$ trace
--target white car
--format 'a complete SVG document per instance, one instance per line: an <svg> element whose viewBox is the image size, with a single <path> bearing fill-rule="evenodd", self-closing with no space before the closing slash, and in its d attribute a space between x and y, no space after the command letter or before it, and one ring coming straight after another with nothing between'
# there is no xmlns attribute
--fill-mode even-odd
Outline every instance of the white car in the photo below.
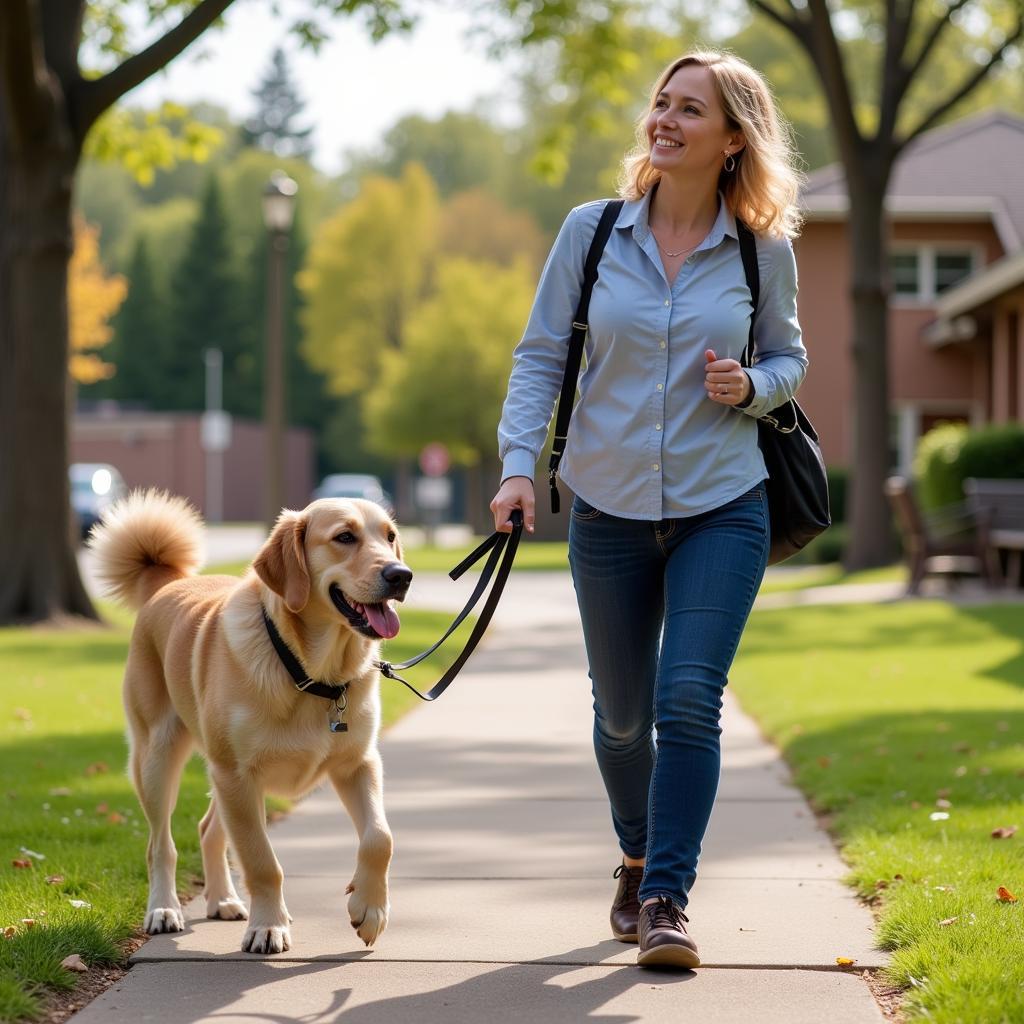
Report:
<svg viewBox="0 0 1024 1024"><path fill-rule="evenodd" d="M75 463L68 468L71 487L71 504L78 522L81 536L85 538L90 530L99 520L104 510L128 494L128 489L119 471L113 465L100 463Z"/></svg>
<svg viewBox="0 0 1024 1024"><path fill-rule="evenodd" d="M380 478L367 474L357 474L339 473L326 476L312 494L314 500L322 498L361 498L375 502L385 508L389 515L394 515L392 500L383 487Z"/></svg>

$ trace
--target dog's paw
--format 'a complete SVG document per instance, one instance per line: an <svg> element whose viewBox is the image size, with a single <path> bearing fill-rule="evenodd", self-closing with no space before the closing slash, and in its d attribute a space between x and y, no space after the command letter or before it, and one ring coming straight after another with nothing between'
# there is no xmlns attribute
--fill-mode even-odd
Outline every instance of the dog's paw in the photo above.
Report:
<svg viewBox="0 0 1024 1024"><path fill-rule="evenodd" d="M211 919L232 920L243 920L248 918L248 912L244 904L236 897L228 897L218 900L207 901L207 917Z"/></svg>
<svg viewBox="0 0 1024 1024"><path fill-rule="evenodd" d="M241 947L242 951L259 954L274 954L286 951L291 948L290 929L286 926L274 926L250 924L245 934Z"/></svg>
<svg viewBox="0 0 1024 1024"><path fill-rule="evenodd" d="M143 930L150 935L184 931L185 926L181 907L171 908L158 908L148 911L144 920Z"/></svg>
<svg viewBox="0 0 1024 1024"><path fill-rule="evenodd" d="M348 903L348 911L351 924L359 937L368 946L372 945L385 929L388 922L389 906L385 896L383 903L377 904L371 904L363 899L359 891L354 891L350 888L351 893Z"/></svg>

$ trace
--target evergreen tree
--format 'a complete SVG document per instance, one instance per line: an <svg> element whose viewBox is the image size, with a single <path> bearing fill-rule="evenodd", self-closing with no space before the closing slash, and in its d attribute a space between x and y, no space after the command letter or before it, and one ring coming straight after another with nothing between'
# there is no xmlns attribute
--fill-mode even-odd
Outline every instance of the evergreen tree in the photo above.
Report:
<svg viewBox="0 0 1024 1024"><path fill-rule="evenodd" d="M252 94L257 104L257 112L246 122L243 137L246 144L272 152L279 156L291 156L309 159L312 153L311 127L302 128L295 126L295 119L300 116L305 106L291 77L283 50L277 47L272 56L271 65L259 85Z"/></svg>
<svg viewBox="0 0 1024 1024"><path fill-rule="evenodd" d="M223 201L216 177L211 175L202 199L200 214L194 226L181 263L174 272L170 311L169 342L161 368L162 384L161 408L201 411L205 402L205 367L203 353L206 348L218 348L223 352L225 408L237 412L236 385L245 345L244 319L241 308L242 290L236 273Z"/></svg>
<svg viewBox="0 0 1024 1024"><path fill-rule="evenodd" d="M135 245L127 275L129 283L128 295L112 324L114 332L108 355L115 366L115 374L104 386L102 396L159 408L167 390L162 367L167 351L166 331L167 315L166 299L161 293L156 281L149 244L145 236L140 235Z"/></svg>

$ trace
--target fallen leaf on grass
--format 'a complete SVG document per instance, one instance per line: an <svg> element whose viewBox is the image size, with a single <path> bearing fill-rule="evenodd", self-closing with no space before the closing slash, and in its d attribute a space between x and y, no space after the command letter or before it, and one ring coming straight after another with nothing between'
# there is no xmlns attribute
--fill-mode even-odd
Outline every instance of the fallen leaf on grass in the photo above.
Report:
<svg viewBox="0 0 1024 1024"><path fill-rule="evenodd" d="M1000 902L1004 902L1013 903L1018 901L1018 898L1009 890L1003 886L999 886L997 892L997 897Z"/></svg>
<svg viewBox="0 0 1024 1024"><path fill-rule="evenodd" d="M940 921L939 924L940 927L945 927L954 924L958 920L958 916L954 916Z"/></svg>
<svg viewBox="0 0 1024 1024"><path fill-rule="evenodd" d="M73 793L69 787L63 786L51 788L49 791L50 796L61 797L69 796Z"/></svg>
<svg viewBox="0 0 1024 1024"><path fill-rule="evenodd" d="M884 879L878 879L874 884L874 888L877 890L886 889L889 885L889 881Z"/></svg>
<svg viewBox="0 0 1024 1024"><path fill-rule="evenodd" d="M85 770L85 775L90 776L107 773L109 770L107 763L101 761L90 764Z"/></svg>
<svg viewBox="0 0 1024 1024"><path fill-rule="evenodd" d="M837 965L844 967L848 967L854 965L857 961L853 958L838 956L836 960Z"/></svg>
<svg viewBox="0 0 1024 1024"><path fill-rule="evenodd" d="M827 756L823 755L817 758L818 765L822 768L828 768L831 764L831 758Z"/></svg>
<svg viewBox="0 0 1024 1024"><path fill-rule="evenodd" d="M1005 826L994 829L991 833L991 837L997 839L1003 839L1012 837L1018 830L1016 826Z"/></svg>
<svg viewBox="0 0 1024 1024"><path fill-rule="evenodd" d="M904 876L900 873L896 873L893 877L895 881L896 880L902 881Z"/></svg>
<svg viewBox="0 0 1024 1024"><path fill-rule="evenodd" d="M74 972L83 973L87 972L89 968L82 959L79 954L70 954L61 961L61 967Z"/></svg>
<svg viewBox="0 0 1024 1024"><path fill-rule="evenodd" d="M67 902L73 907L80 909L92 909L92 904L83 900L71 899Z"/></svg>
<svg viewBox="0 0 1024 1024"><path fill-rule="evenodd" d="M936 885L934 887L935 891L946 892L952 892L956 891L954 886L950 885Z"/></svg>
<svg viewBox="0 0 1024 1024"><path fill-rule="evenodd" d="M42 860L46 859L44 855L29 849L23 846L20 847L20 852L28 857L38 860Z"/></svg>
<svg viewBox="0 0 1024 1024"><path fill-rule="evenodd" d="M974 749L971 744L965 741L961 741L953 745L952 750L959 753L972 753Z"/></svg>
<svg viewBox="0 0 1024 1024"><path fill-rule="evenodd" d="M46 876L45 881L47 884L56 885L63 883L66 878L62 875L57 874L55 875L50 875Z"/></svg>
<svg viewBox="0 0 1024 1024"><path fill-rule="evenodd" d="M100 803L95 809L96 814L101 815L107 814L109 811L109 805L106 803Z"/></svg>
<svg viewBox="0 0 1024 1024"><path fill-rule="evenodd" d="M942 798L936 799L935 806L944 809L948 809L952 807L952 803L948 799Z"/></svg>
<svg viewBox="0 0 1024 1024"><path fill-rule="evenodd" d="M956 768L954 773L956 777L963 777L967 775L968 770L966 766L961 765Z"/></svg>
<svg viewBox="0 0 1024 1024"><path fill-rule="evenodd" d="M32 867L32 861L27 859L13 859L11 863L14 868L19 869L28 869Z"/></svg>
<svg viewBox="0 0 1024 1024"><path fill-rule="evenodd" d="M21 919L21 924L27 929L33 928L37 923L35 919L27 918L25 919Z"/></svg>
<svg viewBox="0 0 1024 1024"><path fill-rule="evenodd" d="M952 790L948 787L944 787L937 790L935 795L939 798L948 798L951 794Z"/></svg>
<svg viewBox="0 0 1024 1024"><path fill-rule="evenodd" d="M929 816L931 821L941 821L948 820L950 816L948 812L944 811L934 811Z"/></svg>
<svg viewBox="0 0 1024 1024"><path fill-rule="evenodd" d="M13 717L18 720L27 722L32 720L32 713L30 709L22 708L15 708L13 711Z"/></svg>
<svg viewBox="0 0 1024 1024"><path fill-rule="evenodd" d="M10 925L3 928L2 932L4 939L10 939L14 937L17 933L17 929L14 925Z"/></svg>
<svg viewBox="0 0 1024 1024"><path fill-rule="evenodd" d="M107 817L108 823L116 825L119 824L123 824L126 820L124 816L117 812L111 812Z"/></svg>

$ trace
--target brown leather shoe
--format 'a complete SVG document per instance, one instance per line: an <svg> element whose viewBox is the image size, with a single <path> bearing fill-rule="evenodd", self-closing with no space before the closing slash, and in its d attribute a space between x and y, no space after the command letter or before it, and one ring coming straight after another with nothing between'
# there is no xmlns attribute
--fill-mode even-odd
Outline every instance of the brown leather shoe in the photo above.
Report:
<svg viewBox="0 0 1024 1024"><path fill-rule="evenodd" d="M638 920L640 909L638 891L643 875L643 867L629 867L623 863L614 872L613 877L620 881L611 909L610 919L612 932L615 939L622 942L633 943L638 942Z"/></svg>
<svg viewBox="0 0 1024 1024"><path fill-rule="evenodd" d="M688 935L684 924L689 921L679 906L666 896L659 896L656 901L642 907L639 916L639 950L637 962L639 966L663 966L685 968L694 968L701 964L695 942Z"/></svg>

